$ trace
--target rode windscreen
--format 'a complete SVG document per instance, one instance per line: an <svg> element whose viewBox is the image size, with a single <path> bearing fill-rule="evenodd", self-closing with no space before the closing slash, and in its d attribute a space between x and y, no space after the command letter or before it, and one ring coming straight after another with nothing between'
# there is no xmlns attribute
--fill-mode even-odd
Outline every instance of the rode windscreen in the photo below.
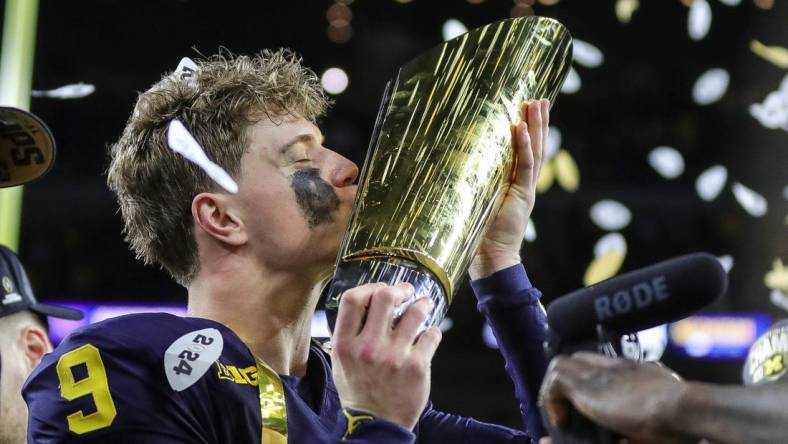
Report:
<svg viewBox="0 0 788 444"><path fill-rule="evenodd" d="M565 341L596 337L597 325L601 325L607 329L623 335L681 319L712 303L727 290L727 274L716 258L708 253L693 253L668 260L618 276L559 298L547 308L548 324L553 333Z"/></svg>

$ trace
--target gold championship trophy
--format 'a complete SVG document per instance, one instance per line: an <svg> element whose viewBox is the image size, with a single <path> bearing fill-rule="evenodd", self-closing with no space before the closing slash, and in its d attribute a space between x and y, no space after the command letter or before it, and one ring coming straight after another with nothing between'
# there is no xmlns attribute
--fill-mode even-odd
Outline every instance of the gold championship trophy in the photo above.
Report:
<svg viewBox="0 0 788 444"><path fill-rule="evenodd" d="M437 325L441 322L484 233L497 212L509 186L516 160L511 143L511 125L520 121L520 104L527 100L545 98L554 101L569 70L572 47L570 34L558 21L542 17L526 17L506 20L481 27L430 49L400 69L395 79L387 85L360 180L353 211L339 254L326 305L332 326L342 293L348 289L372 282L396 283L409 281L416 289L413 299L399 306L395 315L399 316L409 304L421 297L430 297L435 305L423 327Z"/></svg>

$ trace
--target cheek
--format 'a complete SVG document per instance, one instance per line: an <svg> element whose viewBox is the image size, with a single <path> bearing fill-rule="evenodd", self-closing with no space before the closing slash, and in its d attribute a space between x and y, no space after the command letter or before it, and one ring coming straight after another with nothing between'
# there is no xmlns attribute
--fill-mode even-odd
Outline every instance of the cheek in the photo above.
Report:
<svg viewBox="0 0 788 444"><path fill-rule="evenodd" d="M285 177L277 177L271 173L266 180L260 179L251 183L244 183L241 197L244 224L251 228L273 231L287 225L296 223L299 215L299 210L290 189L289 182Z"/></svg>

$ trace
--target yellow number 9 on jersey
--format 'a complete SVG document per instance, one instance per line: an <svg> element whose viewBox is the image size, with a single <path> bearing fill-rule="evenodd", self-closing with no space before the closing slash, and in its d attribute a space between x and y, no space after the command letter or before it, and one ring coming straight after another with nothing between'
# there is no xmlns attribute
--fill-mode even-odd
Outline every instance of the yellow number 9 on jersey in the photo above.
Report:
<svg viewBox="0 0 788 444"><path fill-rule="evenodd" d="M105 368L98 349L92 345L87 344L61 356L57 364L56 368L61 387L61 396L69 401L91 394L96 408L95 412L86 415L80 410L67 416L69 430L77 434L82 434L97 430L111 425L117 413L110 392ZM72 370L83 363L86 367L87 377L76 381Z"/></svg>

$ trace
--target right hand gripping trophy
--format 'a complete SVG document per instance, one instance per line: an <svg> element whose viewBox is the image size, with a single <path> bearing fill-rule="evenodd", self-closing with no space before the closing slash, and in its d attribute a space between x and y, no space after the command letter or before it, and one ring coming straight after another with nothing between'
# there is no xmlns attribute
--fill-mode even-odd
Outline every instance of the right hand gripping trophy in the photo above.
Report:
<svg viewBox="0 0 788 444"><path fill-rule="evenodd" d="M416 289L413 300L400 306L395 314L399 316L410 303L421 297L430 297L435 304L423 327L440 324L486 229L496 214L509 186L516 160L511 143L511 125L520 121L520 104L527 100L545 98L554 101L569 69L572 45L569 32L555 20L539 17L526 17L506 20L481 27L430 49L400 69L395 79L386 88L368 153L362 171L353 211L339 254L326 305L332 327L343 291L368 283L381 282L392 284L409 281Z"/></svg>

